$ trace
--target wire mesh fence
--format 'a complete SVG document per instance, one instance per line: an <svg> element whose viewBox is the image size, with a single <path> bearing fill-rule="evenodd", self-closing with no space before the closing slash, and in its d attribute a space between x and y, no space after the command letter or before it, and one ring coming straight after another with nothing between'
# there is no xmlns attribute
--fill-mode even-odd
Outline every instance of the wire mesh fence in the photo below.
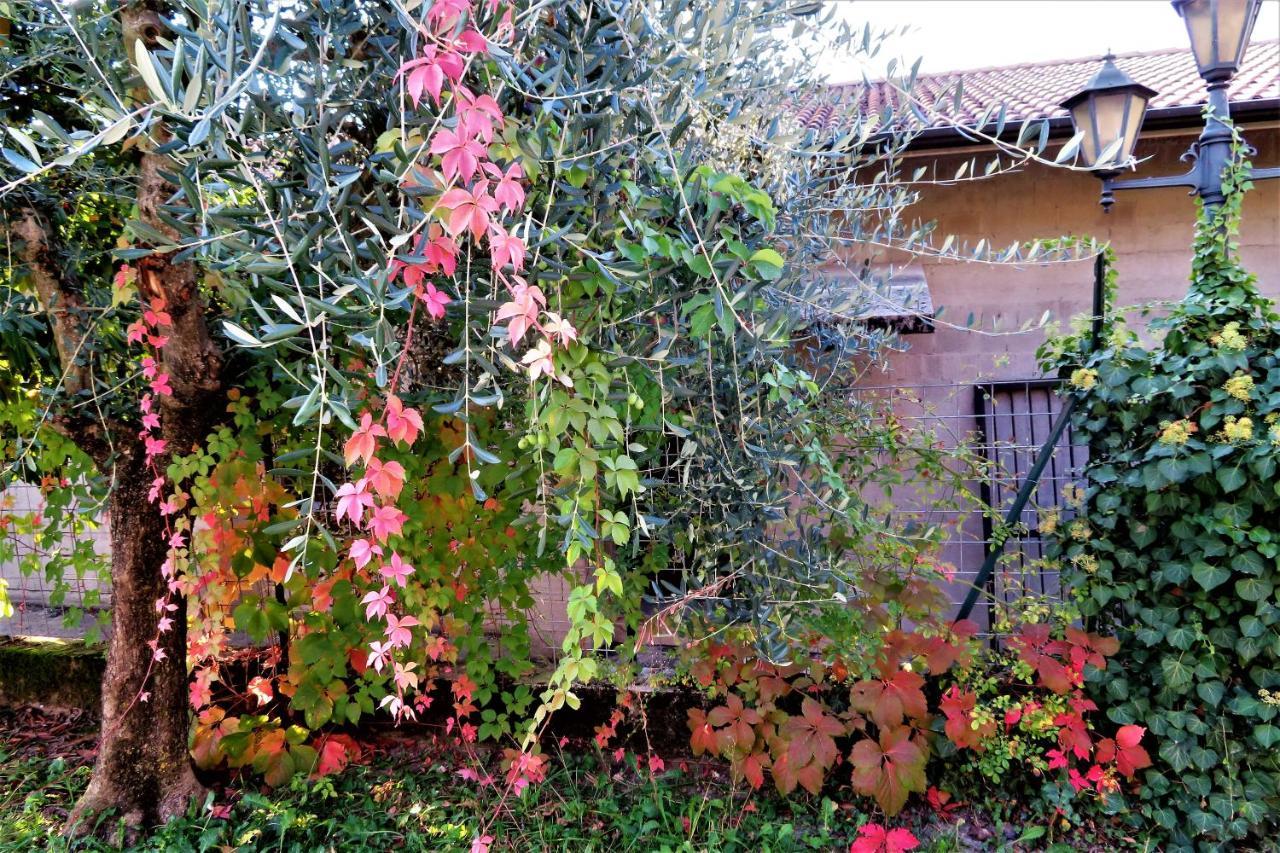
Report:
<svg viewBox="0 0 1280 853"><path fill-rule="evenodd" d="M1023 380L903 385L860 385L844 389L850 405L861 405L876 418L889 412L903 424L930 435L941 446L966 448L984 462L984 474L971 479L947 501L933 501L927 489L898 488L892 496L891 520L898 526L926 525L947 530L938 557L952 574L947 591L954 609L971 588L996 537L1000 522L1046 439L1061 408L1056 379ZM60 636L83 636L109 604L109 584L91 560L80 575L69 572L69 561L53 558L74 548L92 548L104 568L109 558L105 518L57 541L46 543L16 519L39 517L43 503L38 487L18 483L0 495L4 506L0 558L0 575L8 584L15 615L0 621L0 634ZM1070 517L1072 490L1086 460L1086 449L1074 442L1069 428L1056 446L1049 463L1014 528L1005 539L1004 554L985 590L984 602L973 615L985 630L995 624L998 603L1010 604L1028 594L1052 598L1060 595L1058 571L1044 560L1042 534ZM554 650L569 624L565 612L571 585L562 577L547 577L530 589L535 604L528 614L534 645ZM234 595L225 602L228 613L234 605Z"/></svg>
<svg viewBox="0 0 1280 853"><path fill-rule="evenodd" d="M14 613L8 618L0 618L0 635L75 637L91 634L110 604L110 586L106 568L110 563L107 518L90 516L79 519L75 531L68 530L52 541L43 533L41 521L46 508L43 495L36 485L16 482L0 493L0 578L5 582ZM77 553L83 558L74 560L67 558ZM72 563L81 566L79 570L71 569Z"/></svg>
<svg viewBox="0 0 1280 853"><path fill-rule="evenodd" d="M967 448L984 462L983 473L968 482L965 489L946 504L922 505L907 492L896 497L893 513L899 526L927 523L949 531L941 544L940 561L951 570L947 594L955 610L976 581L989 551L996 543L1001 522L1053 428L1063 403L1057 395L1058 379L1035 378L1023 380L873 386L863 385L848 390L857 399L883 398L896 418L932 435L946 446ZM1087 449L1075 441L1069 426L1053 449L1050 459L1018 521L1003 539L1003 554L972 617L985 629L991 629L999 603L1012 604L1028 595L1053 599L1060 596L1059 572L1045 557L1042 536L1070 515L1074 484L1087 461Z"/></svg>

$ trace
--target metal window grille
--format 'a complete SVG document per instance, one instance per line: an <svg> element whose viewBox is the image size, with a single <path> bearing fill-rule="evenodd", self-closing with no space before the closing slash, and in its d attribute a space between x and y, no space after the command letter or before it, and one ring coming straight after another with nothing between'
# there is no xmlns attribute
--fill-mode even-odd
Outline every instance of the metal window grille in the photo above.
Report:
<svg viewBox="0 0 1280 853"><path fill-rule="evenodd" d="M1057 392L1061 380L1047 379L980 383L973 390L978 442L991 465L990 474L980 485L981 500L991 510L983 519L983 541L991 544L997 521L1009 508L1052 429L1063 404ZM1004 555L988 583L987 593L989 625L997 602L1008 603L1025 594L1056 598L1061 596L1059 571L1046 563L1041 526L1049 517L1059 521L1070 513L1065 488L1079 478L1087 460L1087 447L1076 442L1069 425L1058 441L1018 523L1006 541Z"/></svg>

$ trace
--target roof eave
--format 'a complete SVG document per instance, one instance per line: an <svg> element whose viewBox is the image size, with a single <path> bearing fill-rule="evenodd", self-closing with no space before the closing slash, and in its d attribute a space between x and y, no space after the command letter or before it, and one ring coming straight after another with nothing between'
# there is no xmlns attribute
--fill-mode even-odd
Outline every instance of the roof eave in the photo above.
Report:
<svg viewBox="0 0 1280 853"><path fill-rule="evenodd" d="M1203 126L1203 105L1187 105L1175 107L1150 109L1144 118L1142 131L1181 129L1197 130ZM983 141L973 135L953 127L923 129L912 140L907 150L941 150L968 146ZM1246 123L1280 119L1280 97L1232 102L1231 115L1237 122ZM1049 118L1049 131L1052 139L1070 135L1072 125L1069 116L1063 115ZM1002 138L1012 142L1016 141L1024 121L1006 121ZM981 129L983 134L989 136L995 134L996 126L993 122Z"/></svg>

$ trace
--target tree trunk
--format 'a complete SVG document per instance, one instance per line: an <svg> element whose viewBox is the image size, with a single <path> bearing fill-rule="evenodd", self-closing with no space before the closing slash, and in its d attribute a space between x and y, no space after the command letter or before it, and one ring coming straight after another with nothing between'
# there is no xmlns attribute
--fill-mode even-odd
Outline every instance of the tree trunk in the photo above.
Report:
<svg viewBox="0 0 1280 853"><path fill-rule="evenodd" d="M194 773L188 748L190 720L187 685L185 597L169 591L163 568L169 552L165 521L157 503L147 499L155 475L147 462L142 442L130 435L116 447L111 495L112 633L103 680L102 704L103 716L98 757L87 789L68 819L69 833L92 832L92 817L108 809L118 810L132 828L140 830L183 814L203 790ZM156 353L159 369L169 376L172 394L158 398L161 432L170 453L186 453L202 443L219 416L222 357L209 332L195 264L174 262L171 254L152 254L137 261L139 295L144 301L161 300L173 323L164 330L169 341ZM159 213L177 189L162 174L176 169L176 163L150 150L140 156L137 198L140 219L178 243L181 239ZM155 0L136 0L123 6L121 16L126 48L132 61L134 41L140 38L150 45L167 30ZM175 603L170 630L160 633L158 603ZM157 141L168 137L163 124L152 132ZM155 461L162 471L167 463L167 453ZM153 660L153 643L164 656Z"/></svg>
<svg viewBox="0 0 1280 853"><path fill-rule="evenodd" d="M188 733L185 600L175 596L171 600L180 608L172 613L174 627L159 633L156 602L166 598L166 585L161 568L168 552L164 521L156 505L146 499L152 478L141 445L132 441L117 458L110 507L110 533L113 593L111 638L102 687L102 732L98 757L87 789L69 819L70 832L90 832L95 815L114 808L132 828L140 829L182 814L202 789L193 772L188 749ZM157 640L164 659L154 660L150 644Z"/></svg>

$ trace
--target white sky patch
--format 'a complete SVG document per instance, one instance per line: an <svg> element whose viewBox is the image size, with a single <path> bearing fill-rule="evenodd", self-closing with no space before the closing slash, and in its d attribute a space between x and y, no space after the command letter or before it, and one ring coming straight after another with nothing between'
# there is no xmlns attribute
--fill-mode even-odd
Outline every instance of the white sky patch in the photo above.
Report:
<svg viewBox="0 0 1280 853"><path fill-rule="evenodd" d="M837 18L860 30L867 23L874 31L908 28L907 32L889 39L877 57L862 65L837 44L818 58L817 67L831 82L858 81L865 74L872 79L883 78L889 58L898 58L898 73L922 57L921 72L928 73L1097 56L1109 50L1120 53L1190 46L1184 23L1167 0L835 0ZM1265 0L1251 38L1256 42L1280 37L1280 0Z"/></svg>

